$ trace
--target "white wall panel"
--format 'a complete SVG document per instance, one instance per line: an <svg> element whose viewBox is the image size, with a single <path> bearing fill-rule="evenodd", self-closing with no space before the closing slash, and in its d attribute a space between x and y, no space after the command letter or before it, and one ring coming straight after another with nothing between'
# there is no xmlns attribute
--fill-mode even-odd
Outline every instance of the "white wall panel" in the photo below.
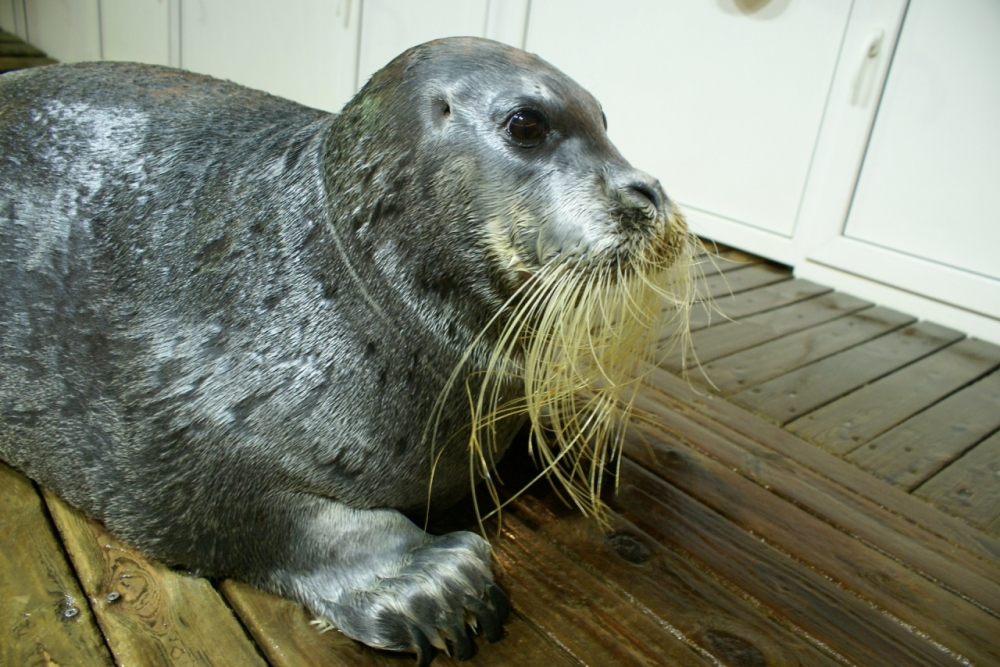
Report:
<svg viewBox="0 0 1000 667"><path fill-rule="evenodd" d="M685 206L788 237L792 234L851 4L840 0L776 0L751 3L728 0L627 0L613 3L602 0L532 0L525 46L569 74L594 93L605 107L611 138L634 165L659 177L669 194Z"/></svg>
<svg viewBox="0 0 1000 667"><path fill-rule="evenodd" d="M171 13L170 0L100 0L101 35L103 56L104 60L128 61L164 65L171 65Z"/></svg>
<svg viewBox="0 0 1000 667"><path fill-rule="evenodd" d="M26 41L44 51L51 57L62 62L96 61L101 59L100 30L98 0L31 0L25 3L26 29Z"/></svg>
<svg viewBox="0 0 1000 667"><path fill-rule="evenodd" d="M450 36L484 36L487 22L487 0L365 0L362 20L361 43L358 71L358 85L363 85L371 75L409 47L438 38Z"/></svg>
<svg viewBox="0 0 1000 667"><path fill-rule="evenodd" d="M243 0L183 0L181 7L181 67L224 78L295 100L307 105L337 112L354 92L354 77L361 0L291 0L247 3Z"/></svg>
<svg viewBox="0 0 1000 667"><path fill-rule="evenodd" d="M995 0L964 0L958 3L911 0L856 191L845 233L847 237L1000 280L1000 47L1000 3ZM994 310L1000 317L1000 302Z"/></svg>

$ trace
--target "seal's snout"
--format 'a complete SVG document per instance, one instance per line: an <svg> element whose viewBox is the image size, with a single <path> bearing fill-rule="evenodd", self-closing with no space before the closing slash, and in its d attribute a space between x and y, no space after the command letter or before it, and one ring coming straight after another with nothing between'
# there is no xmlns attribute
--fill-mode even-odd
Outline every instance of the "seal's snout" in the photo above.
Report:
<svg viewBox="0 0 1000 667"><path fill-rule="evenodd" d="M659 182L651 176L638 170L631 170L616 180L618 195L623 203L644 213L650 218L663 218L666 213L667 198Z"/></svg>
<svg viewBox="0 0 1000 667"><path fill-rule="evenodd" d="M655 181L651 184L645 181L637 180L625 185L625 197L638 201L644 206L651 206L659 214L663 214L663 203L658 184Z"/></svg>

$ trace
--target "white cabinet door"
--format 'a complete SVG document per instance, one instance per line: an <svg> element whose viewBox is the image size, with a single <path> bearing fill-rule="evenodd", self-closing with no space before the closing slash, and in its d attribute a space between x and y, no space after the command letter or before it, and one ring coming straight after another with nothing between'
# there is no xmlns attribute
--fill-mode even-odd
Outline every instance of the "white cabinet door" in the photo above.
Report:
<svg viewBox="0 0 1000 667"><path fill-rule="evenodd" d="M604 0L532 0L525 48L542 56L593 92L605 108L612 140L635 166L659 177L669 195L684 206L697 232L718 237L720 228L744 227L764 232L761 238L783 238L788 248L852 3L841 0L775 0L766 3L729 0L634 0L611 3ZM765 254L781 259L781 251L772 245Z"/></svg>
<svg viewBox="0 0 1000 667"><path fill-rule="evenodd" d="M138 62L161 65L176 65L178 61L177 49L173 33L177 32L176 14L179 0L100 0L100 30L103 60Z"/></svg>
<svg viewBox="0 0 1000 667"><path fill-rule="evenodd" d="M943 311L938 320L992 339L1000 338L1000 136L1000 4L994 0L964 0L958 4L927 0L910 0L848 216L835 237L818 244L806 256L814 262L990 318L993 323L962 323Z"/></svg>
<svg viewBox="0 0 1000 667"><path fill-rule="evenodd" d="M62 62L96 61L101 59L101 53L98 0L33 0L24 3L26 31L26 41L45 52L51 57Z"/></svg>
<svg viewBox="0 0 1000 667"><path fill-rule="evenodd" d="M358 68L358 82L361 86L377 71L409 47L434 39L451 36L471 36L486 37L522 47L528 0L365 0L362 18L361 47Z"/></svg>
<svg viewBox="0 0 1000 667"><path fill-rule="evenodd" d="M337 112L354 93L360 0L285 0L281 2L246 2L242 0L183 0L181 7L181 66L186 69L228 79L315 107Z"/></svg>

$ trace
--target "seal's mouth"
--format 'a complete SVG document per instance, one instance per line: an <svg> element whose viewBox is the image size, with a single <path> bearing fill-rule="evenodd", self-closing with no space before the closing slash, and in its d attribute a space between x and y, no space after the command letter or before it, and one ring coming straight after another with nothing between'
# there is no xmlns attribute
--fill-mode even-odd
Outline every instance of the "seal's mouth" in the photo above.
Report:
<svg viewBox="0 0 1000 667"><path fill-rule="evenodd" d="M492 483L491 468L504 444L498 441L499 423L512 417L527 416L532 424L529 447L544 471L584 513L603 518L601 491L604 470L620 453L635 396L644 376L670 345L686 344L688 314L695 295L689 270L699 242L689 234L682 215L671 208L660 234L627 234L620 246L604 253L559 253L536 267L519 260L516 250L508 261L518 288L490 324L498 334L484 368L476 372L478 382L465 382L473 421L469 445L470 469L485 480L499 508L501 504ZM503 397L514 383L523 387L523 395L515 400ZM664 340L661 334L669 327L676 334ZM457 369L448 388L460 379ZM462 364L472 356L471 347Z"/></svg>

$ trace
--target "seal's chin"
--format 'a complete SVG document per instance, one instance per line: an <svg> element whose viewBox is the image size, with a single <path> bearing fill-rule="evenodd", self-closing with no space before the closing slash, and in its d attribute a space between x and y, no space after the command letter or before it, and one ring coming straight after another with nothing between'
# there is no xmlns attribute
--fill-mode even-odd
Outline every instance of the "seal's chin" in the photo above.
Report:
<svg viewBox="0 0 1000 667"><path fill-rule="evenodd" d="M520 285L490 325L500 331L477 386L468 396L472 411L470 465L491 486L490 466L506 443L498 443L499 421L524 414L531 422L530 449L542 465L543 473L558 481L569 499L587 514L602 518L600 495L604 469L620 452L636 392L647 372L667 346L686 343L688 313L695 295L689 271L698 243L689 233L681 213L671 210L658 233L634 232L602 253L559 252L538 266L529 266L515 250L508 253L507 264ZM523 397L511 401L500 396L514 381L523 387ZM664 342L660 337L668 326L677 334Z"/></svg>

